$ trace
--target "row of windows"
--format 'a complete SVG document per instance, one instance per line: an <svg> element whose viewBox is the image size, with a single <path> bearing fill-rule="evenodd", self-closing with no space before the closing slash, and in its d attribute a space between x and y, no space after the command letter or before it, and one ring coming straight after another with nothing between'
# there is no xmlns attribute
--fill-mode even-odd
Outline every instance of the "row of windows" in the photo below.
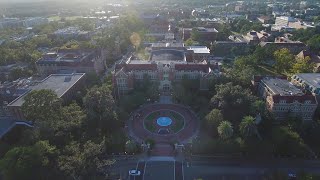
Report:
<svg viewBox="0 0 320 180"><path fill-rule="evenodd" d="M300 107L302 108L298 107L293 107L287 106L289 107L274 107L273 110L276 111L290 111L288 110L293 111L312 111L315 109L312 107Z"/></svg>
<svg viewBox="0 0 320 180"><path fill-rule="evenodd" d="M143 79L144 78L144 74L135 74L135 79ZM149 78L152 79L157 79L157 74L153 73L154 74L148 74Z"/></svg>
<svg viewBox="0 0 320 180"><path fill-rule="evenodd" d="M117 79L117 84L119 84L126 83L126 79L124 78L119 78L121 79Z"/></svg>
<svg viewBox="0 0 320 180"><path fill-rule="evenodd" d="M57 66L57 64L40 64L40 66L42 66L47 67L45 66L49 67L53 66Z"/></svg>
<svg viewBox="0 0 320 180"><path fill-rule="evenodd" d="M282 104L286 104L286 100L280 100L279 103ZM306 104L311 104L311 100L307 100L303 102ZM294 101L294 103L300 103L298 101Z"/></svg>

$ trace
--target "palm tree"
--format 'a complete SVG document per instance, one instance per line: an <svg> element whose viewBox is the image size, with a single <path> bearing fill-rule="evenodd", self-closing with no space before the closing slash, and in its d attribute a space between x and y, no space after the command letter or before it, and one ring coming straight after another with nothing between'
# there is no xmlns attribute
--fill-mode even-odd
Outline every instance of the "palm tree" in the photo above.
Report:
<svg viewBox="0 0 320 180"><path fill-rule="evenodd" d="M251 116L245 116L240 124L240 131L242 135L246 137L250 137L257 134L257 127L255 122L255 118L254 118Z"/></svg>
<svg viewBox="0 0 320 180"><path fill-rule="evenodd" d="M219 125L217 129L218 129L218 132L221 138L223 139L227 139L231 137L232 137L233 133L233 129L232 124L228 121L222 121Z"/></svg>

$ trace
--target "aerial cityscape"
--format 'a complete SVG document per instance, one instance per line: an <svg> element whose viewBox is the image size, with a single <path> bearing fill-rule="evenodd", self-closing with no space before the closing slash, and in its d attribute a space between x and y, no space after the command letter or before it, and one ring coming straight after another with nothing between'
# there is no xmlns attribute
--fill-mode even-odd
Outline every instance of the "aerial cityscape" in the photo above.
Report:
<svg viewBox="0 0 320 180"><path fill-rule="evenodd" d="M149 0L89 0L0 0L0 180L320 180L320 0L246 0L242 1L228 0Z"/></svg>

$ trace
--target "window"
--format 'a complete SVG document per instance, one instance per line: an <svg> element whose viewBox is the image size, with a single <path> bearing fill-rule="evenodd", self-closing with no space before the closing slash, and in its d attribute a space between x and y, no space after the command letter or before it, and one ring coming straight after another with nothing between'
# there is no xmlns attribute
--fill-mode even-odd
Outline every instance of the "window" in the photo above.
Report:
<svg viewBox="0 0 320 180"><path fill-rule="evenodd" d="M279 104L280 103L281 104L285 104L286 102L286 100L280 100Z"/></svg>
<svg viewBox="0 0 320 180"><path fill-rule="evenodd" d="M305 103L306 104L311 104L311 101L310 100L306 100Z"/></svg>
<svg viewBox="0 0 320 180"><path fill-rule="evenodd" d="M176 73L178 74L175 74L175 78L178 79L182 79L182 75L180 73Z"/></svg>

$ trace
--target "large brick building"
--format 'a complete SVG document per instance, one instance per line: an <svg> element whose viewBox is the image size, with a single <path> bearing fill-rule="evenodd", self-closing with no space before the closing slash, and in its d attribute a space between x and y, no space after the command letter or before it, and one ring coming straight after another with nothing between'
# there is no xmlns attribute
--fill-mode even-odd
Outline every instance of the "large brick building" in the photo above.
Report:
<svg viewBox="0 0 320 180"><path fill-rule="evenodd" d="M117 64L113 73L113 82L119 94L124 94L134 89L134 84L135 82L143 80L144 76L147 75L151 81L155 81L159 83L159 91L163 93L167 93L171 92L173 84L178 82L185 77L189 79L199 79L199 84L200 90L208 90L208 79L213 75L219 72L219 67L215 64L211 65L204 60L200 61L196 59L191 59L198 56L189 56L187 59L188 50L182 46L173 46L167 44L167 46L162 46L157 45L151 52L150 57L148 61L138 60L133 60L129 59L125 64Z"/></svg>
<svg viewBox="0 0 320 180"><path fill-rule="evenodd" d="M69 49L61 49L57 51L44 54L36 63L37 71L42 75L46 75L58 73L100 73L104 70L105 66L105 59L103 56L102 51L98 50L91 50Z"/></svg>
<svg viewBox="0 0 320 180"><path fill-rule="evenodd" d="M284 120L290 116L300 117L306 121L312 120L318 104L316 98L312 95L308 95L288 81L287 81L285 77L268 77L254 76L253 84L256 89L259 96L263 98L266 102L267 108L274 116L276 120Z"/></svg>
<svg viewBox="0 0 320 180"><path fill-rule="evenodd" d="M57 94L57 96L63 100L63 102L67 102L71 100L75 95L78 90L83 86L84 81L85 73L75 73L73 74L52 74L46 78L39 82L35 82L33 85L28 87L26 92L8 104L8 111L9 109L11 115L17 120L25 120L25 118L21 110L21 106L23 105L24 101L24 97L34 90L39 90L46 89L51 90Z"/></svg>

